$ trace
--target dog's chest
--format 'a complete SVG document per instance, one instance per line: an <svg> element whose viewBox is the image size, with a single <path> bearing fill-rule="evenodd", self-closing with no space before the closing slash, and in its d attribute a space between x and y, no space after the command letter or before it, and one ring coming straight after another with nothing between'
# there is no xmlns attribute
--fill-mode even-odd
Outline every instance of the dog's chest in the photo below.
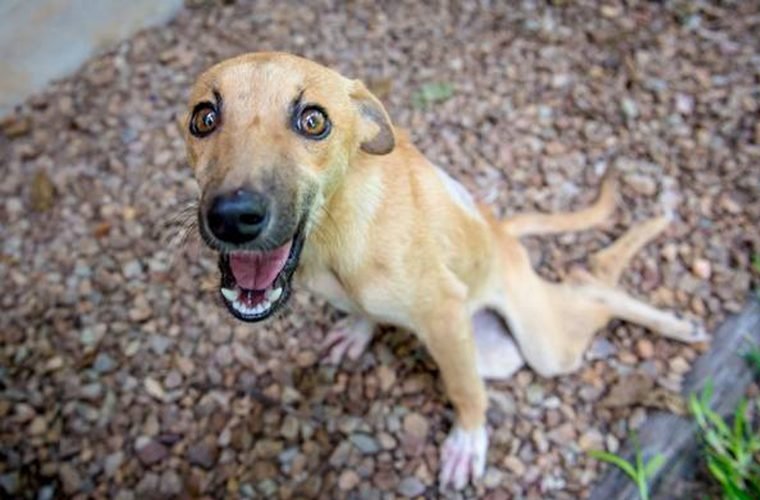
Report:
<svg viewBox="0 0 760 500"><path fill-rule="evenodd" d="M352 313L359 312L355 302L351 299L346 290L340 282L335 273L328 269L322 269L311 273L303 279L305 287L311 292L320 296L326 300L334 307L345 313Z"/></svg>

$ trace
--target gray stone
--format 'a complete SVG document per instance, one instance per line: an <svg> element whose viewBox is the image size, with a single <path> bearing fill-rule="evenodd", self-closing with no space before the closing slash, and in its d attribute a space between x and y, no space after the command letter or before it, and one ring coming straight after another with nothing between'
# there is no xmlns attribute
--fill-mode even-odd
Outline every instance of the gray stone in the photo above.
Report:
<svg viewBox="0 0 760 500"><path fill-rule="evenodd" d="M351 441L361 453L366 455L371 454L377 453L380 449L378 442L372 437L366 434L359 433L355 433L350 436Z"/></svg>
<svg viewBox="0 0 760 500"><path fill-rule="evenodd" d="M116 368L117 364L108 354L104 352L100 352L96 357L93 365L93 369L97 372L101 374L108 373L112 371Z"/></svg>
<svg viewBox="0 0 760 500"><path fill-rule="evenodd" d="M95 382L80 387L79 395L82 399L91 400L97 400L101 398L103 391L103 387L101 383Z"/></svg>
<svg viewBox="0 0 760 500"><path fill-rule="evenodd" d="M180 494L182 490L182 483L180 478L176 472L172 469L168 469L161 475L159 491L162 495L171 496Z"/></svg>
<svg viewBox="0 0 760 500"><path fill-rule="evenodd" d="M136 491L141 498L148 495L154 495L159 488L160 480L159 476L154 473L150 472L145 474L136 487Z"/></svg>
<svg viewBox="0 0 760 500"><path fill-rule="evenodd" d="M77 470L69 463L62 463L59 467L59 476L64 494L71 495L79 491L82 483L82 480Z"/></svg>
<svg viewBox="0 0 760 500"><path fill-rule="evenodd" d="M204 439L190 446L187 451L187 457L190 463L194 464L206 469L211 469L215 464L218 458L218 448L215 442L209 439Z"/></svg>
<svg viewBox="0 0 760 500"><path fill-rule="evenodd" d="M14 472L16 471L0 475L0 487L8 494L14 494L17 492L19 485L19 477L18 472Z"/></svg>
<svg viewBox="0 0 760 500"><path fill-rule="evenodd" d="M241 483L239 490L241 495L246 498L254 498L256 494L255 490L254 489L250 483L243 483L242 485Z"/></svg>
<svg viewBox="0 0 760 500"><path fill-rule="evenodd" d="M107 455L104 461L104 471L107 477L113 476L115 472L119 469L123 462L124 458L124 453L120 451Z"/></svg>
<svg viewBox="0 0 760 500"><path fill-rule="evenodd" d="M532 405L536 405L540 404L543 400L544 396L544 390L542 386L538 384L532 384L527 387L526 392L526 398L528 402Z"/></svg>
<svg viewBox="0 0 760 500"><path fill-rule="evenodd" d="M151 336L149 340L149 345L151 350L160 356L164 355L172 342L168 337L161 335L156 334Z"/></svg>
<svg viewBox="0 0 760 500"><path fill-rule="evenodd" d="M343 466L346 462L352 447L351 442L346 440L347 441L343 441L335 448L328 461L330 465L336 468Z"/></svg>
<svg viewBox="0 0 760 500"><path fill-rule="evenodd" d="M36 500L52 500L55 498L55 494L56 490L54 485L46 485L38 490L37 493Z"/></svg>
<svg viewBox="0 0 760 500"><path fill-rule="evenodd" d="M140 437L137 441L135 446L137 455L141 462L145 465L151 465L162 460L168 456L168 451L165 446L150 438Z"/></svg>
<svg viewBox="0 0 760 500"><path fill-rule="evenodd" d="M420 495L424 492L426 488L424 484L417 478L413 476L402 479L398 486L397 490L400 495L407 497L415 497Z"/></svg>
<svg viewBox="0 0 760 500"><path fill-rule="evenodd" d="M638 107L637 103L633 100L628 98L623 98L621 101L621 108L626 117L632 119L637 117L639 113L638 111Z"/></svg>
<svg viewBox="0 0 760 500"><path fill-rule="evenodd" d="M123 265L122 272L127 279L131 279L138 278L142 273L142 266L138 260L133 260Z"/></svg>
<svg viewBox="0 0 760 500"><path fill-rule="evenodd" d="M262 481L257 484L257 489L267 498L272 498L276 493L278 488L277 483L271 479L267 479Z"/></svg>
<svg viewBox="0 0 760 500"><path fill-rule="evenodd" d="M596 359L606 359L614 355L617 351L616 346L607 339L599 337L599 338L594 339L589 349L588 358L593 360Z"/></svg>
<svg viewBox="0 0 760 500"><path fill-rule="evenodd" d="M128 489L122 489L117 493L114 499L115 500L134 500L135 497L134 492Z"/></svg>
<svg viewBox="0 0 760 500"><path fill-rule="evenodd" d="M176 370L171 370L164 379L163 384L166 389L170 390L174 389L178 387L182 384L183 379L181 374Z"/></svg>
<svg viewBox="0 0 760 500"><path fill-rule="evenodd" d="M284 420L280 430L280 434L286 439L291 440L295 439L298 435L299 429L299 419L292 415L287 415Z"/></svg>

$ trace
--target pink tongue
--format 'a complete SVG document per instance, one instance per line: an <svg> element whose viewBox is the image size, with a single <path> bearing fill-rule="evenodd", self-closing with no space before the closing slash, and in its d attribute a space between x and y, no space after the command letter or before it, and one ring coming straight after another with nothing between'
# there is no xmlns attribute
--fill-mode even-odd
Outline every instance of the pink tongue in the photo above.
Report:
<svg viewBox="0 0 760 500"><path fill-rule="evenodd" d="M286 263L290 250L292 242L288 242L280 248L265 252L238 252L230 255L229 262L231 270L239 287L249 290L264 290L272 284Z"/></svg>

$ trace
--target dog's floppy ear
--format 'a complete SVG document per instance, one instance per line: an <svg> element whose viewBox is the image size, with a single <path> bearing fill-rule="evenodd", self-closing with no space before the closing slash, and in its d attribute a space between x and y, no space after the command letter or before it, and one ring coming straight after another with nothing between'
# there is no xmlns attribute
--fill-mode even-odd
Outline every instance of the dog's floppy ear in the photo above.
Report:
<svg viewBox="0 0 760 500"><path fill-rule="evenodd" d="M382 155L390 153L396 144L390 119L382 104L366 87L361 81L354 79L350 96L356 106L359 113L359 138L361 142L360 148L365 152L376 155Z"/></svg>

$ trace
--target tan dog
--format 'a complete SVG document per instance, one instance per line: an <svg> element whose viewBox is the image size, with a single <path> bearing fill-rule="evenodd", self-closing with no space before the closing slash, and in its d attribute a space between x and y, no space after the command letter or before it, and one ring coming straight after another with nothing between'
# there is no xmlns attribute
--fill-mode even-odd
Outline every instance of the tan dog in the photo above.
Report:
<svg viewBox="0 0 760 500"><path fill-rule="evenodd" d="M308 60L281 53L262 53L241 56L218 64L201 75L191 92L189 113L183 123L189 158L202 190L199 219L201 233L208 244L220 252L221 294L228 309L239 319L256 322L268 317L287 300L292 276L349 315L326 338L329 359L357 358L369 344L375 324L388 323L414 331L438 364L458 418L442 449L440 483L460 488L484 473L487 443L485 417L487 402L483 378L508 377L525 362L546 378L578 369L593 334L615 317L638 323L667 337L687 342L705 339L699 326L636 300L615 286L621 273L636 251L666 227L666 217L654 218L634 228L609 247L591 257L591 272L577 272L569 283L550 283L536 275L519 236L583 230L603 222L615 208L614 178L608 176L594 205L582 211L555 215L525 214L501 222L484 207L478 207L460 184L427 161L402 132L394 128L383 106L362 84ZM507 322L516 347L501 320Z"/></svg>

